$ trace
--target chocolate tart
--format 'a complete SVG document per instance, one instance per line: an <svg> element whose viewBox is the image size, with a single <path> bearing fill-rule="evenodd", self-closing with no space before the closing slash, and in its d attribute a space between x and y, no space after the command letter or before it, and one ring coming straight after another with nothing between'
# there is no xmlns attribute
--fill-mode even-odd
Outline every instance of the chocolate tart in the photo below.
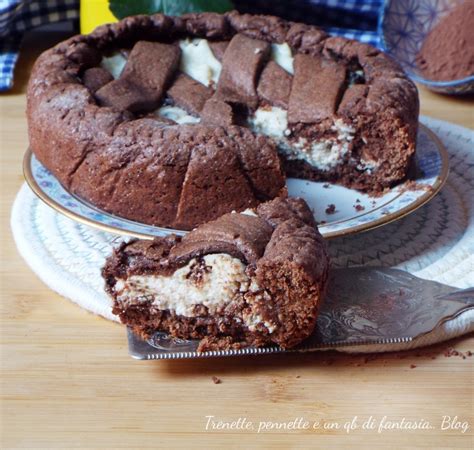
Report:
<svg viewBox="0 0 474 450"><path fill-rule="evenodd" d="M416 88L394 61L373 47L359 42L330 36L317 28L268 16L242 15L232 12L224 15L208 13L174 17L159 15L133 17L97 28L92 34L76 36L43 53L35 64L29 84L27 113L30 143L36 156L70 192L113 214L152 225L189 229L233 210L240 211L286 193L284 170L288 176L335 182L354 188L377 193L406 177L415 149L419 105Z"/></svg>

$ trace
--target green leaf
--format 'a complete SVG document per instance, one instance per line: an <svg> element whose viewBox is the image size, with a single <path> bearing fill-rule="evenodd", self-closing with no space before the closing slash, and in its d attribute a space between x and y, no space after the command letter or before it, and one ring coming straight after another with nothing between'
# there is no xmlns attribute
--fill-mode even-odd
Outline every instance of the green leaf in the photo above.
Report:
<svg viewBox="0 0 474 450"><path fill-rule="evenodd" d="M229 0L109 0L109 8L116 18L121 19L128 16L140 14L146 14L163 13L169 15L175 16L187 13L206 12L215 12L222 13L233 9L233 3Z"/></svg>

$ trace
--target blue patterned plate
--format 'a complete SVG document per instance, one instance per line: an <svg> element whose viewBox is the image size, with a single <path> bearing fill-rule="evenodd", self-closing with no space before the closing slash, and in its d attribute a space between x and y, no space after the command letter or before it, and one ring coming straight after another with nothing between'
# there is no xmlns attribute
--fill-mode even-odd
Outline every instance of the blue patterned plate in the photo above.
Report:
<svg viewBox="0 0 474 450"><path fill-rule="evenodd" d="M372 229L398 219L412 212L435 196L446 180L448 173L448 155L441 142L429 129L420 124L417 145L416 161L419 175L415 181L407 182L393 188L384 195L375 198L354 190L331 184L295 179L288 179L288 188L290 195L304 197L314 212L315 218L320 224L319 229L323 236L328 237L342 236ZM29 149L24 157L24 174L28 184L38 197L51 207L74 220L117 234L146 238L150 238L171 233L184 234L183 231L151 226L121 218L105 212L66 191L57 180L35 157Z"/></svg>

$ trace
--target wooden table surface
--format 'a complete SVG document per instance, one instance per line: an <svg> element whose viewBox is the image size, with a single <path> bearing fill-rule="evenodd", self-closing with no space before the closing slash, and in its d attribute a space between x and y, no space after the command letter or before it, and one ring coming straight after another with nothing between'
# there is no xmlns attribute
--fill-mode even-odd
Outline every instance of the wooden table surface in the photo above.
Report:
<svg viewBox="0 0 474 450"><path fill-rule="evenodd" d="M369 357L322 353L221 359L137 362L128 356L124 328L88 313L48 289L30 270L16 252L9 226L10 206L23 180L20 160L28 144L25 115L25 89L31 66L40 49L48 47L55 36L27 41L17 67L14 90L0 96L1 200L1 368L1 448L170 448L174 447L233 448L245 447L288 448L368 447L387 448L418 447L435 448L473 448L473 357L445 356L449 346L465 354L474 347L473 335L425 350ZM473 98L447 98L420 88L422 113L466 126L474 127ZM403 418L419 426L418 430L391 430L377 427L390 421L403 426ZM213 383L212 376L220 377L221 384ZM466 421L470 427L465 433L461 428ZM250 420L254 429L244 428ZM424 429L428 421L433 429ZM353 429L346 429L352 421Z"/></svg>

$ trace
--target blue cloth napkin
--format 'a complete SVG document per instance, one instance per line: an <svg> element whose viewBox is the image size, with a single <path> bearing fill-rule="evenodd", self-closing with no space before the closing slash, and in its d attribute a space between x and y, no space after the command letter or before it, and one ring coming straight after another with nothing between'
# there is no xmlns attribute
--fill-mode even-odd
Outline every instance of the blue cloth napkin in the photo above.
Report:
<svg viewBox="0 0 474 450"><path fill-rule="evenodd" d="M75 20L79 19L79 0L0 0L0 91L8 90L13 84L13 75L15 66L18 56L21 42L23 35L27 30L42 25L69 20Z"/></svg>
<svg viewBox="0 0 474 450"><path fill-rule="evenodd" d="M235 0L234 4L239 11L244 12L277 15L286 19L301 22L305 22L323 27L332 34L360 40L377 46L379 42L377 31L377 21L384 0L256 0ZM79 0L0 0L0 91L8 90L13 84L13 75L23 35L27 30L42 25L68 20L77 20L79 16Z"/></svg>

